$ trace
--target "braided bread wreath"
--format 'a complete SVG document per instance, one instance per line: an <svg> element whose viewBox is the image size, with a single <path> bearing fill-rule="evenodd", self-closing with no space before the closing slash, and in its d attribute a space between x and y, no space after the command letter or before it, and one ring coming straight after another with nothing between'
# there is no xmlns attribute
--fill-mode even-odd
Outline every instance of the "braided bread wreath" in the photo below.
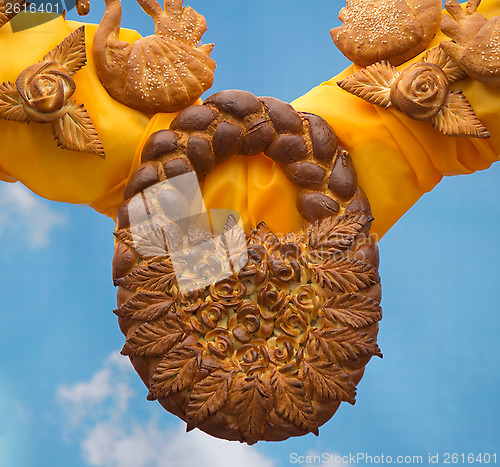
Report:
<svg viewBox="0 0 500 467"><path fill-rule="evenodd" d="M142 152L142 163L130 180L124 194L125 203L118 212L113 277L118 289L118 308L115 312L127 341L121 353L128 356L148 388L150 400L158 400L164 408L187 422L187 430L198 428L214 436L253 444L259 440L277 441L313 432L332 417L343 400L354 404L357 385L371 356L382 356L376 342L380 317L381 286L378 271L378 247L369 232L372 220L368 200L358 186L355 170L347 152L338 146L334 131L320 116L295 111L290 105L271 97L258 98L246 91L222 91L181 112L167 129L152 133ZM246 237L247 257L240 256L242 269L206 287L189 292L180 291L166 243L172 206L184 206L187 202L175 188L162 189L162 181L194 171L200 181L218 164L235 155L253 156L262 152L284 168L286 175L299 189L297 209L306 222L302 228L279 239L262 222ZM181 247L192 247L184 266L187 274L206 268L215 276L220 270L213 239L192 231L176 240ZM163 213L149 212L143 205L144 190L154 188ZM202 259L194 250L206 249Z"/></svg>

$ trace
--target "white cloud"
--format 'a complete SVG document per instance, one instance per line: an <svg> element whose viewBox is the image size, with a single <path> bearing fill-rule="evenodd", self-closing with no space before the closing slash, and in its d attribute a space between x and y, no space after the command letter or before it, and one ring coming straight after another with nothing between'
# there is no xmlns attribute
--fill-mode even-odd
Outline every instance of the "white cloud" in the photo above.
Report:
<svg viewBox="0 0 500 467"><path fill-rule="evenodd" d="M134 394L129 385L128 378L131 366L127 358L122 357L119 352L115 352L106 359L102 369L93 375L89 381L80 382L70 385L61 385L57 390L58 399L66 408L70 416L71 421L74 426L80 425L85 419L99 417L109 417L113 419L123 411L127 411L129 400Z"/></svg>
<svg viewBox="0 0 500 467"><path fill-rule="evenodd" d="M243 444L216 439L198 430L186 433L184 424L180 423L176 428L160 427L153 415L146 421L139 420L132 412L130 405L131 398L135 395L131 387L131 366L126 358L122 357L116 352L106 359L102 368L87 381L60 386L57 391L58 397L68 413L71 426L66 428L76 431L76 438L81 439L81 448L84 461L90 466L101 467L191 467L195 466L212 467L252 467L256 465L260 467L273 467L273 462L254 448ZM161 407L153 407L159 411ZM75 434L70 437L75 440Z"/></svg>
<svg viewBox="0 0 500 467"><path fill-rule="evenodd" d="M195 466L212 467L253 467L257 465L261 467L273 467L273 462L265 457L252 447L238 443L221 440L208 436L197 429L187 434L181 426L178 430L161 429L153 420L140 425L136 422L128 426L117 426L113 423L105 422L99 424L94 427L83 444L84 459L89 465L107 467L191 467Z"/></svg>
<svg viewBox="0 0 500 467"><path fill-rule="evenodd" d="M20 237L28 243L29 247L36 248L47 246L49 242L49 235L53 228L64 223L64 218L49 207L47 202L35 195L19 183L12 184L6 183L0 183L0 235L7 233L14 234Z"/></svg>
<svg viewBox="0 0 500 467"><path fill-rule="evenodd" d="M101 402L112 393L112 389L109 383L110 373L110 369L103 369L94 375L90 381L77 383L71 386L61 386L58 390L58 394L61 398L71 402L76 405L83 405Z"/></svg>

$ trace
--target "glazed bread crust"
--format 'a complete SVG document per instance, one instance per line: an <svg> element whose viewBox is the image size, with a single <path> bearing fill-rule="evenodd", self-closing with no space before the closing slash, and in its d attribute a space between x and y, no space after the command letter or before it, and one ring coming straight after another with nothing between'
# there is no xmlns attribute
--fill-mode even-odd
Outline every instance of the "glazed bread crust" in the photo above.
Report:
<svg viewBox="0 0 500 467"><path fill-rule="evenodd" d="M165 409L187 422L188 430L196 427L216 437L252 444L260 440L276 441L313 432L331 418L343 400L354 404L357 385L371 356L381 354L376 342L381 298L377 245L369 233L372 219L368 202L357 184L356 174L348 153L340 148L332 128L318 116L296 112L291 106L273 98L258 98L248 92L232 90L214 94L201 106L193 106L181 112L168 129L152 134L142 151L142 164L128 183L115 234L117 239L113 263L114 281L118 288L118 308L115 312L127 340L122 353L128 356L149 390L149 400L158 400ZM185 293L178 287L197 266L196 260L174 275L171 254L161 248L172 205L181 206L189 196L169 188L168 205L145 220L140 203L145 190L155 190L164 181L194 171L200 180L214 167L236 154L251 156L263 152L281 165L288 178L300 188L296 205L306 222L300 230L278 237L261 223L244 237L244 249L229 252L234 264L240 262L242 268L206 287ZM184 246L216 241L193 229L187 237L178 239ZM139 218L142 249L132 234ZM160 187L157 196L160 202L165 196ZM215 261L215 255L207 255L203 261ZM225 229L235 224L229 216Z"/></svg>

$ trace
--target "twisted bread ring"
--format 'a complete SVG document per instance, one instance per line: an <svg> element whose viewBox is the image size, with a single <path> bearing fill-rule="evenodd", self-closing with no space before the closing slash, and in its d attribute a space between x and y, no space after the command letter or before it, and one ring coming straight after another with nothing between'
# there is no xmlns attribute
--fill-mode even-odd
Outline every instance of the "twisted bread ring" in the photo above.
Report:
<svg viewBox="0 0 500 467"><path fill-rule="evenodd" d="M122 353L128 356L148 388L150 400L159 400L163 407L187 422L188 429L198 428L214 436L253 444L259 440L279 440L314 432L333 415L343 400L354 404L356 387L372 355L382 356L376 343L381 297L377 245L368 232L372 221L368 201L357 185L356 174L348 153L338 146L334 131L323 119L315 115L296 112L290 105L273 98L258 98L247 92L233 90L216 93L199 106L191 106L180 113L168 129L152 134L142 151L142 164L126 186L124 206L119 210L113 271L114 283L119 287L117 317L127 339ZM262 152L281 165L289 179L300 188L296 206L306 222L302 228L279 239L262 222L245 239L246 251L227 251L234 264L242 263L229 274L216 280L209 286L185 292L166 243L170 210L186 204L186 195L169 187L167 197L161 183L194 171L200 181L218 164L237 154L252 156ZM193 235L193 230L176 241L190 250L183 267L188 272L198 269L201 261L219 272L213 238ZM156 186L161 214L144 210L144 194ZM199 249L205 250L200 260Z"/></svg>

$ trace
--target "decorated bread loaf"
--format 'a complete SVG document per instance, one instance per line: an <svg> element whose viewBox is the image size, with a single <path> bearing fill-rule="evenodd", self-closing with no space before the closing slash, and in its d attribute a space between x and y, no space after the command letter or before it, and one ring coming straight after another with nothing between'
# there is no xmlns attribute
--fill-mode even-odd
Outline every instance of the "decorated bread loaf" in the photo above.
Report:
<svg viewBox="0 0 500 467"><path fill-rule="evenodd" d="M372 219L369 204L357 183L356 174L348 153L338 146L334 130L319 116L296 112L290 105L273 98L258 98L248 92L231 90L214 94L200 106L191 106L180 113L168 129L153 133L143 149L142 164L126 186L124 206L119 210L113 272L118 291L118 307L115 312L126 340L122 353L128 356L149 390L149 397L186 422L188 429L198 428L217 437L253 444L259 440L280 440L317 431L331 417L343 400L354 404L357 385L371 356L381 355L376 340L381 313L377 247L369 232ZM296 205L306 223L300 230L285 234L272 233L262 222L246 234L236 227L237 219L230 213L217 236L188 215L195 196L186 184L175 182L190 175L201 182L211 169L236 154L252 156L262 152L282 166L288 178L300 188Z"/></svg>

